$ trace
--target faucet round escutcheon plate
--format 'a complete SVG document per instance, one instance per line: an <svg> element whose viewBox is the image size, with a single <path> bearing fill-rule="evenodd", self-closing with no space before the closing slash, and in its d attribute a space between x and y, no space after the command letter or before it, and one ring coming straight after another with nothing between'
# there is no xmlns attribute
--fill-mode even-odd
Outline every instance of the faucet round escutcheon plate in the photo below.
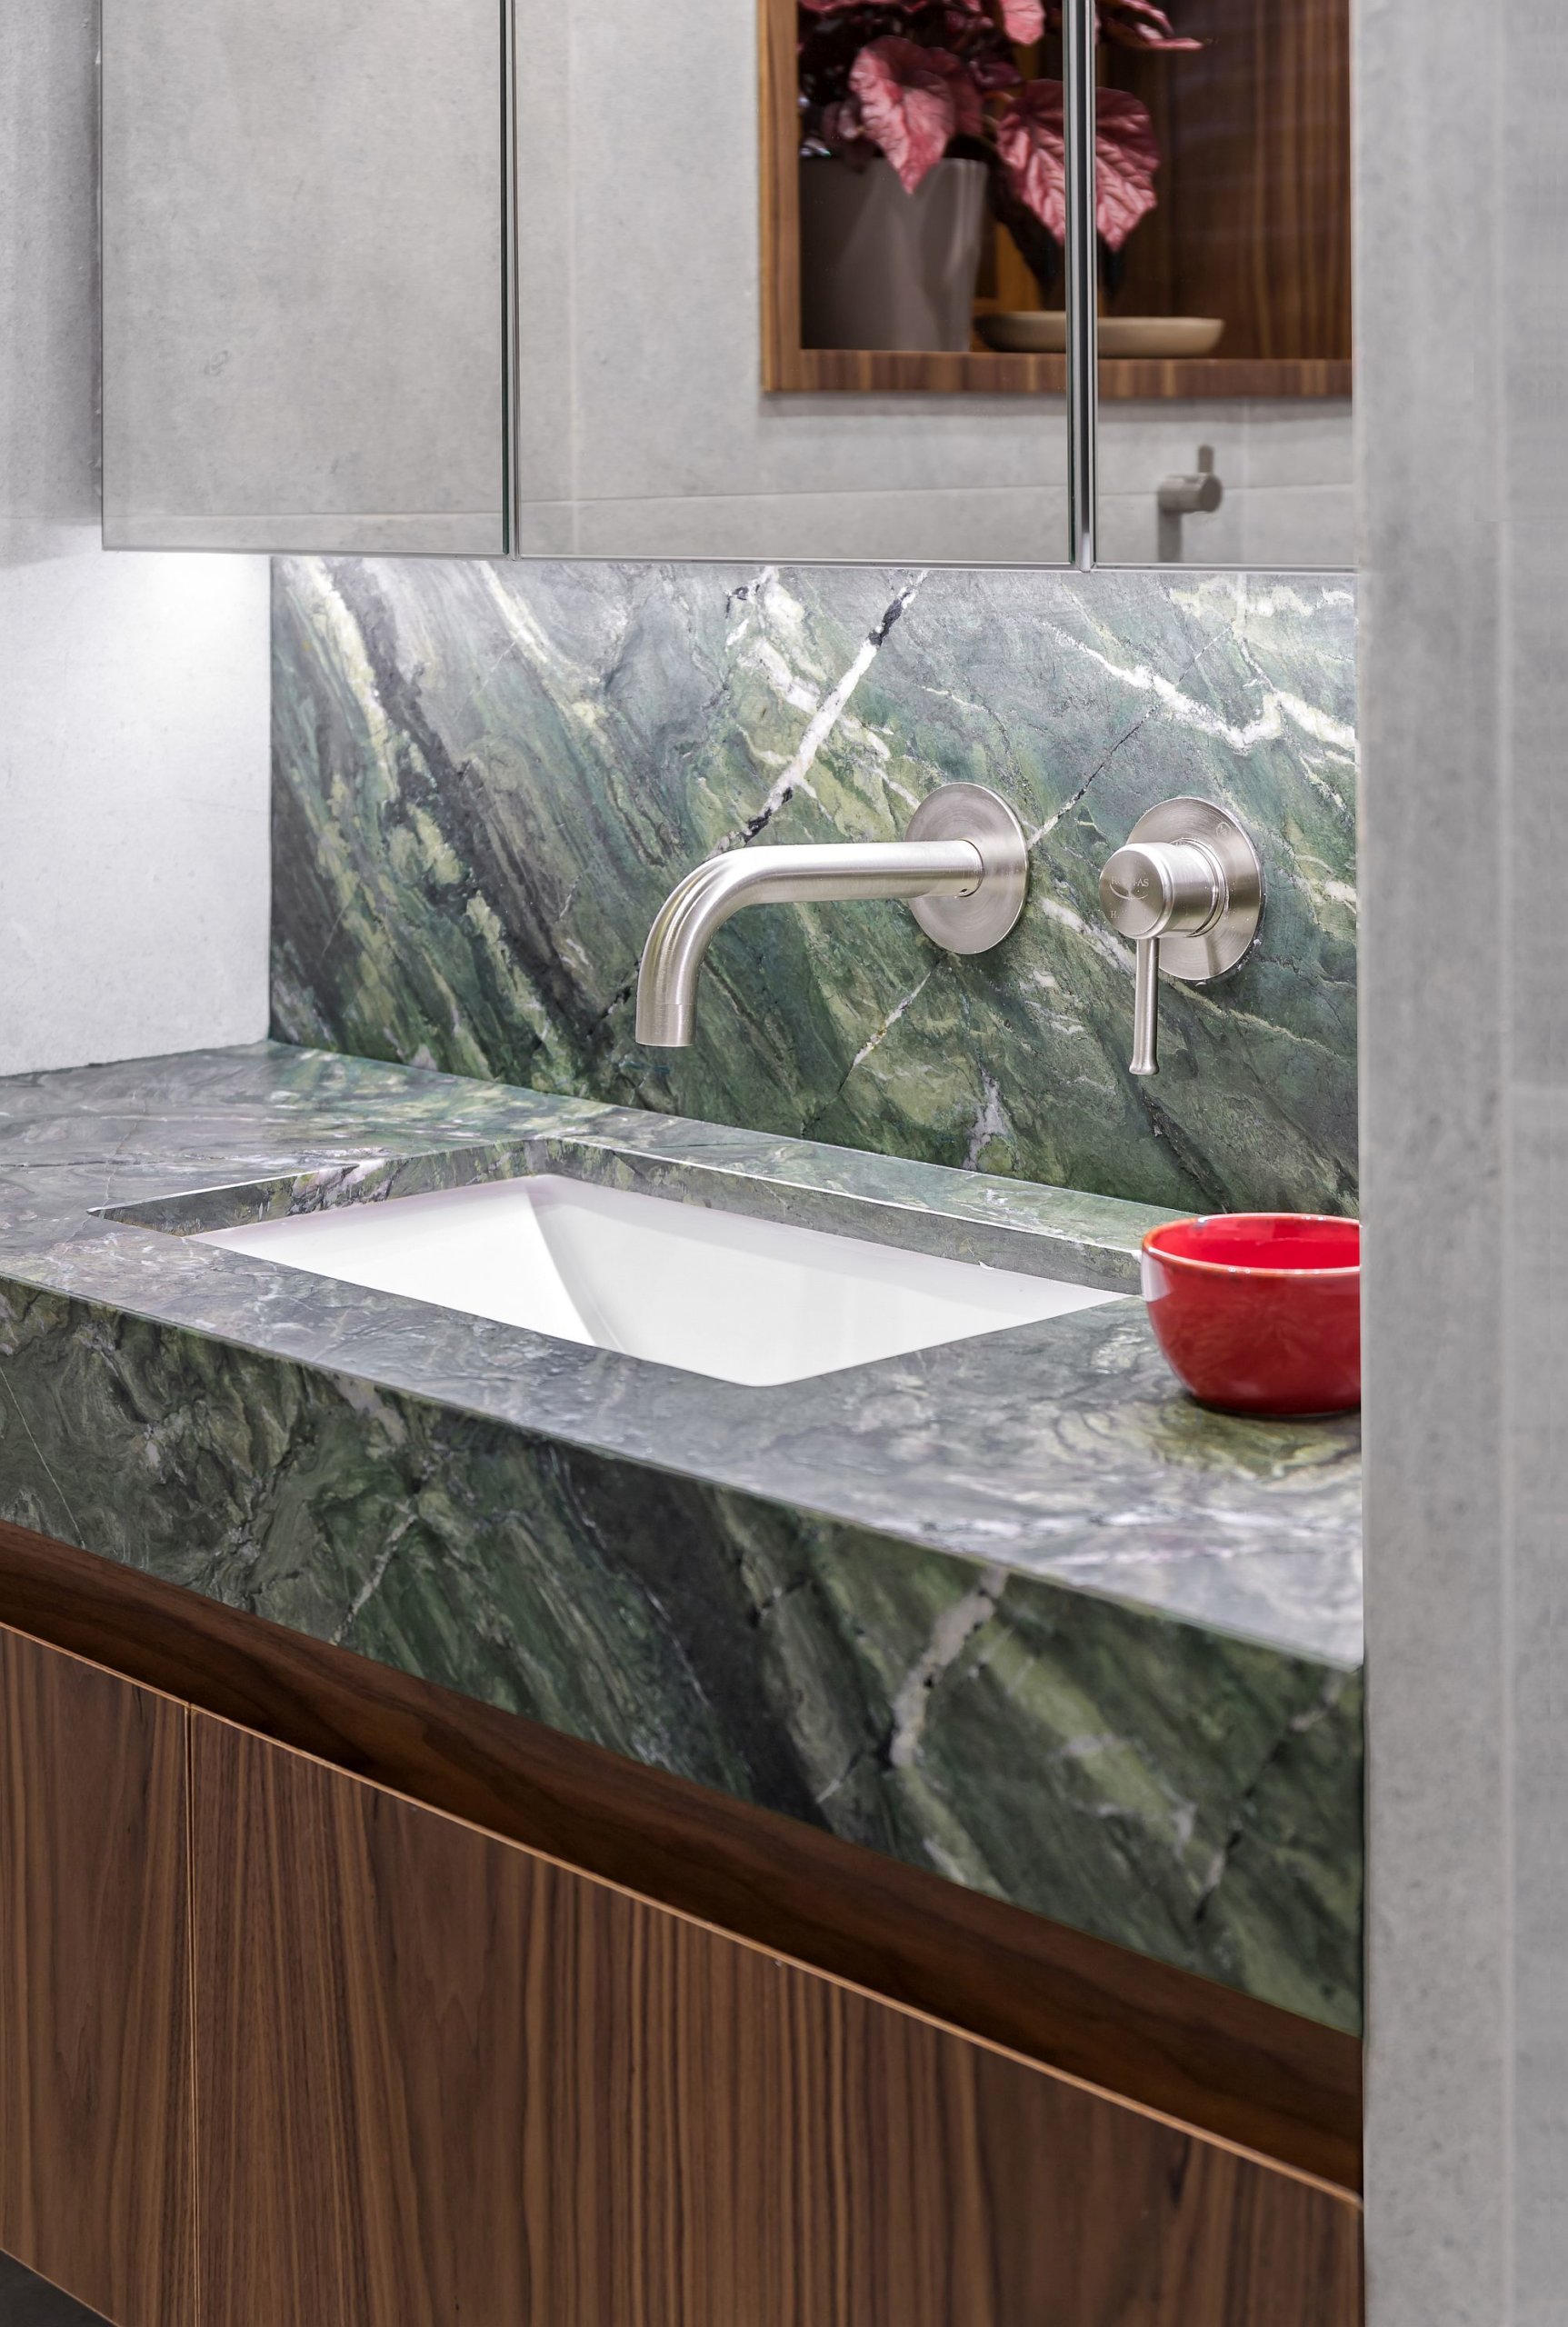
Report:
<svg viewBox="0 0 1568 2327"><path fill-rule="evenodd" d="M987 787L957 782L939 788L919 805L906 831L909 841L966 840L980 853L984 874L982 884L967 895L928 895L909 900L913 914L924 934L944 949L962 954L989 951L1010 934L1023 912L1028 887L1028 844L1021 823L1009 804Z"/></svg>
<svg viewBox="0 0 1568 2327"><path fill-rule="evenodd" d="M1223 810L1212 802L1193 797L1176 797L1150 809L1131 830L1126 845L1147 843L1197 844L1217 861L1226 883L1224 913L1213 927L1198 934L1167 934L1160 938L1159 964L1161 972L1188 984L1206 983L1233 968L1247 955L1255 942L1263 903L1263 868L1256 850L1247 833Z"/></svg>

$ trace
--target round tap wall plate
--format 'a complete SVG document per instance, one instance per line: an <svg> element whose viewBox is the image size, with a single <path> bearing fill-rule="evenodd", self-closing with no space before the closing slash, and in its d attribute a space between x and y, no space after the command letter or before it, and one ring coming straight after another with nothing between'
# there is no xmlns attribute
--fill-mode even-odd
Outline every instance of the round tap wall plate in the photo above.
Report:
<svg viewBox="0 0 1568 2327"><path fill-rule="evenodd" d="M909 901L919 927L937 944L958 954L988 952L1012 931L1023 912L1028 886L1028 846L1021 823L1009 804L985 786L957 783L941 787L919 804L905 834L909 841L968 840L980 853L984 872L981 884L969 895L932 895Z"/></svg>
<svg viewBox="0 0 1568 2327"><path fill-rule="evenodd" d="M1160 940L1160 971L1185 983L1205 983L1234 968L1251 950L1256 936L1263 904L1263 867L1250 836L1228 814L1209 801L1180 796L1162 803L1145 814L1128 834L1129 842L1199 843L1218 859L1225 874L1230 901L1215 927L1199 935L1164 935Z"/></svg>

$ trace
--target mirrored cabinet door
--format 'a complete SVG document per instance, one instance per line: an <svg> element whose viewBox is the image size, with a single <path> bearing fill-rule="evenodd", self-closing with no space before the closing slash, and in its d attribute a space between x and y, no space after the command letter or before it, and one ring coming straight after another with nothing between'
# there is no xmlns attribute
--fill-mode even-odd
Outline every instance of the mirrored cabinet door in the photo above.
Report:
<svg viewBox="0 0 1568 2327"><path fill-rule="evenodd" d="M103 0L104 516L109 547L493 554L505 548L503 9L496 0Z"/></svg>
<svg viewBox="0 0 1568 2327"><path fill-rule="evenodd" d="M1032 276L989 200L1009 88L1024 81L1029 52L1006 29L1021 10L989 0L958 11L901 0L514 0L519 65L520 547L546 554L782 561L1063 563L1068 540L1064 364L1001 357L975 338L975 297ZM856 75L873 72L891 44L914 76L958 73L961 97L925 109L924 143L909 151L904 125L922 90L889 94L878 131L904 159L902 175L869 135L826 145Z"/></svg>
<svg viewBox="0 0 1568 2327"><path fill-rule="evenodd" d="M1277 0L1241 14L1220 0L104 0L105 531L109 546L789 561L1333 566L1351 564L1348 0ZM1096 198L1069 164L1094 106ZM1067 278L1083 286L1069 346Z"/></svg>
<svg viewBox="0 0 1568 2327"><path fill-rule="evenodd" d="M1223 0L1170 0L1158 27L1144 0L1103 0L1098 62L1099 556L1103 562L1296 568L1352 565L1350 0L1276 0L1245 10Z"/></svg>

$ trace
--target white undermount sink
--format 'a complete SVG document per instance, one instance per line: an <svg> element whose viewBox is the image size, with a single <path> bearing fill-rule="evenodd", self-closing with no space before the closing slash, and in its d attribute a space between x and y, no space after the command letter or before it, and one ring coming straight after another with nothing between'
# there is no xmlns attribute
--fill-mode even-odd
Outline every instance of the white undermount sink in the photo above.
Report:
<svg viewBox="0 0 1568 2327"><path fill-rule="evenodd" d="M1122 1297L1064 1283L547 1174L331 1209L206 1233L194 1240L348 1283L733 1382L764 1386L798 1380L1093 1306Z"/></svg>

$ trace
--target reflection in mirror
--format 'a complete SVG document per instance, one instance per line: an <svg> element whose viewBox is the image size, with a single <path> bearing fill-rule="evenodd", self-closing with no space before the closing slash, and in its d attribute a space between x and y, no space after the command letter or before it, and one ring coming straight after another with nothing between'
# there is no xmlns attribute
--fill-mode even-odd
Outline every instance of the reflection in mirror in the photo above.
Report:
<svg viewBox="0 0 1568 2327"><path fill-rule="evenodd" d="M685 0L520 0L524 550L597 554L1062 563L1067 557L1062 15L1044 0L761 0L759 53L748 15ZM1207 0L1100 0L1098 159L1102 332L1099 555L1111 562L1320 565L1350 563L1347 0L1285 0L1246 13ZM761 252L751 194L761 184Z"/></svg>
<svg viewBox="0 0 1568 2327"><path fill-rule="evenodd" d="M104 0L105 526L110 544L800 561L1066 563L1069 544L1064 94L1061 0L758 0L758 7L680 0ZM1113 561L1293 567L1350 563L1347 0L1276 0L1243 12L1216 0L1098 0L1099 557ZM1074 282L1095 273L1086 243L1074 247Z"/></svg>
<svg viewBox="0 0 1568 2327"><path fill-rule="evenodd" d="M104 531L108 547L497 554L504 546L503 261L499 12L494 0L102 0L102 206Z"/></svg>
<svg viewBox="0 0 1568 2327"><path fill-rule="evenodd" d="M1243 12L1222 0L1169 0L1168 18L1139 0L1102 0L1097 138L1100 295L1099 555L1104 562L1332 568L1353 564L1351 478L1351 266L1349 0L1282 0Z"/></svg>
<svg viewBox="0 0 1568 2327"><path fill-rule="evenodd" d="M1096 154L1101 354L1098 554L1103 562L1305 566L1351 564L1348 0L1283 0L1249 15L1208 0L1099 0ZM771 330L766 376L777 390L1014 396L1038 408L1065 386L1062 10L1034 0L864 0L857 5L770 0L774 82L795 73L802 158L775 171L767 251ZM784 148L795 112L777 96L766 111Z"/></svg>
<svg viewBox="0 0 1568 2327"><path fill-rule="evenodd" d="M977 309L1046 298L1060 243L1032 216L1016 235L998 216L999 140L1030 75L1030 49L1008 30L1038 30L1039 0L975 0L974 8L874 4L833 9L766 0L759 26L752 9L691 0L518 0L523 548L537 553L776 559L1062 563L1067 544L1064 361L995 355L974 334ZM844 93L880 70L884 149L848 123ZM886 64L915 50L908 89Z"/></svg>

